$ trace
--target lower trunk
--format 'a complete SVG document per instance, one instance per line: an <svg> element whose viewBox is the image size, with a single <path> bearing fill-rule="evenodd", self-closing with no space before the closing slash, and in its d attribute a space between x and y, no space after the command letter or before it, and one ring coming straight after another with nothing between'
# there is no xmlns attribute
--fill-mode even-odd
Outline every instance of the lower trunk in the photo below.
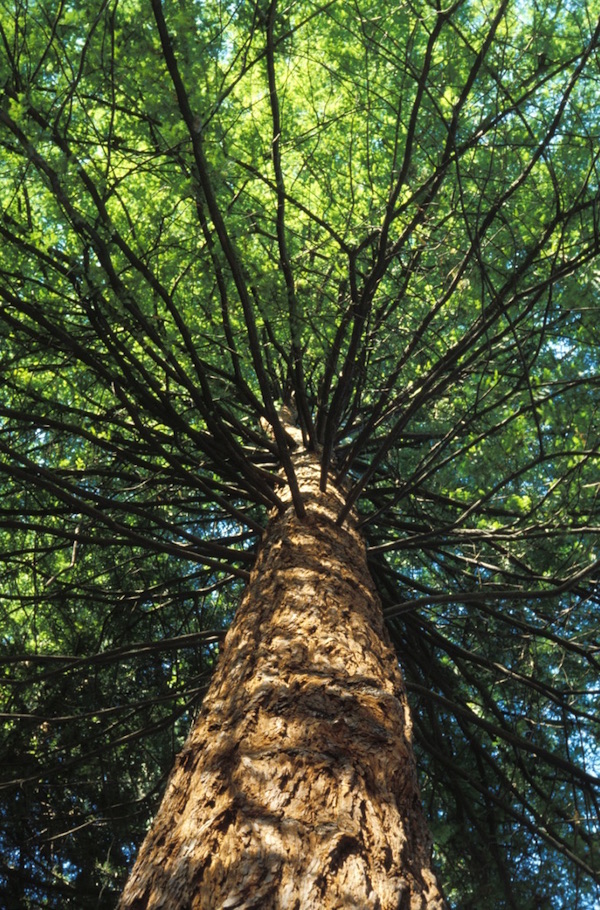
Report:
<svg viewBox="0 0 600 910"><path fill-rule="evenodd" d="M444 905L430 865L430 847L416 780L409 713L401 676L384 628L381 606L367 568L365 548L351 521L341 528L334 523L343 499L334 489L323 495L318 490L318 465L308 461L298 471L307 514L300 520L291 507L270 522L247 589L227 638L204 707L178 759L163 801L121 899L120 910L235 910L343 910L440 910Z"/></svg>

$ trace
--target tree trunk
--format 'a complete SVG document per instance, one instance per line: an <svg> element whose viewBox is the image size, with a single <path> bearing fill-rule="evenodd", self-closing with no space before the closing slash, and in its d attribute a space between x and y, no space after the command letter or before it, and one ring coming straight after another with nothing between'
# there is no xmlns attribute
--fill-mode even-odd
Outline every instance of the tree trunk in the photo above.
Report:
<svg viewBox="0 0 600 910"><path fill-rule="evenodd" d="M306 453L298 459L297 470L307 514L300 520L291 506L270 521L248 586L229 633L202 711L178 759L159 811L143 844L120 903L120 910L251 910L440 910L445 906L430 865L430 845L416 781L408 704L397 662L386 635L381 607L367 568L365 548L351 516L343 528L334 523L344 498L334 489L319 493L319 466Z"/></svg>

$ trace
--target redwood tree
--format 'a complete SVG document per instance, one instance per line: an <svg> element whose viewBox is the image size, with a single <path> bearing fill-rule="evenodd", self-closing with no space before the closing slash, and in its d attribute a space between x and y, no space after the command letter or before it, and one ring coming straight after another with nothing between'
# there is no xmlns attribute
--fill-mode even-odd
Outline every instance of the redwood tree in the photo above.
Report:
<svg viewBox="0 0 600 910"><path fill-rule="evenodd" d="M405 2L206 2L20 0L0 10L0 573L3 716L0 886L9 907L113 908L178 759L122 906L158 906L166 891L187 906L350 906L439 906L418 786L434 843L434 864L449 905L462 908L589 908L598 897L598 539L600 208L600 12L596 0Z"/></svg>
<svg viewBox="0 0 600 910"><path fill-rule="evenodd" d="M291 502L271 519L247 589L229 633L203 709L179 757L164 800L138 858L119 907L157 907L336 908L359 906L365 910L440 909L445 906L431 869L429 837L420 802L411 743L409 708L396 660L385 631L381 606L368 572L365 549L354 516L342 525L337 521L346 499L334 488L321 491L321 463L315 453L302 451L291 458L298 487L296 509Z"/></svg>

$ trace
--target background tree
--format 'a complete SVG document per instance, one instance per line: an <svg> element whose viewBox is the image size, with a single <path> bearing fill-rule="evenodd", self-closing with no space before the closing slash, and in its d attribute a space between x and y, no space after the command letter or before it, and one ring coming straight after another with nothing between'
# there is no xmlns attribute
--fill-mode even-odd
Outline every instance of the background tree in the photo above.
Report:
<svg viewBox="0 0 600 910"><path fill-rule="evenodd" d="M0 500L3 727L0 885L9 907L112 907L211 673L221 636L234 614L268 511L279 504L280 470L293 482L289 450L275 411L293 392L303 438L348 487L347 508L358 508L375 578L411 697L423 794L436 845L436 859L450 903L457 907L593 907L598 894L598 489L598 250L600 245L599 10L595 0L425 3L321 2L160 3L131 0L73 4L60 0L1 5L0 200Z"/></svg>

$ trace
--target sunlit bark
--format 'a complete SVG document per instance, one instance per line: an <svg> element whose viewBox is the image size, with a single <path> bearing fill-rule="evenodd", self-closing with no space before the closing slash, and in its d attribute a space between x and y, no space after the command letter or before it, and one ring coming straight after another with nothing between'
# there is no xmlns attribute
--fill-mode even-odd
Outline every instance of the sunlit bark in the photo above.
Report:
<svg viewBox="0 0 600 910"><path fill-rule="evenodd" d="M344 500L334 489L319 493L319 467L305 454L297 468L306 514L299 519L292 505L270 521L249 585L228 636L202 712L176 764L162 806L147 837L121 901L121 910L148 908L274 908L304 910L330 908L438 910L444 905L430 866L430 844L419 798L411 741L411 722L401 675L386 636L380 604L368 572L365 549L351 516L343 528L334 523Z"/></svg>

